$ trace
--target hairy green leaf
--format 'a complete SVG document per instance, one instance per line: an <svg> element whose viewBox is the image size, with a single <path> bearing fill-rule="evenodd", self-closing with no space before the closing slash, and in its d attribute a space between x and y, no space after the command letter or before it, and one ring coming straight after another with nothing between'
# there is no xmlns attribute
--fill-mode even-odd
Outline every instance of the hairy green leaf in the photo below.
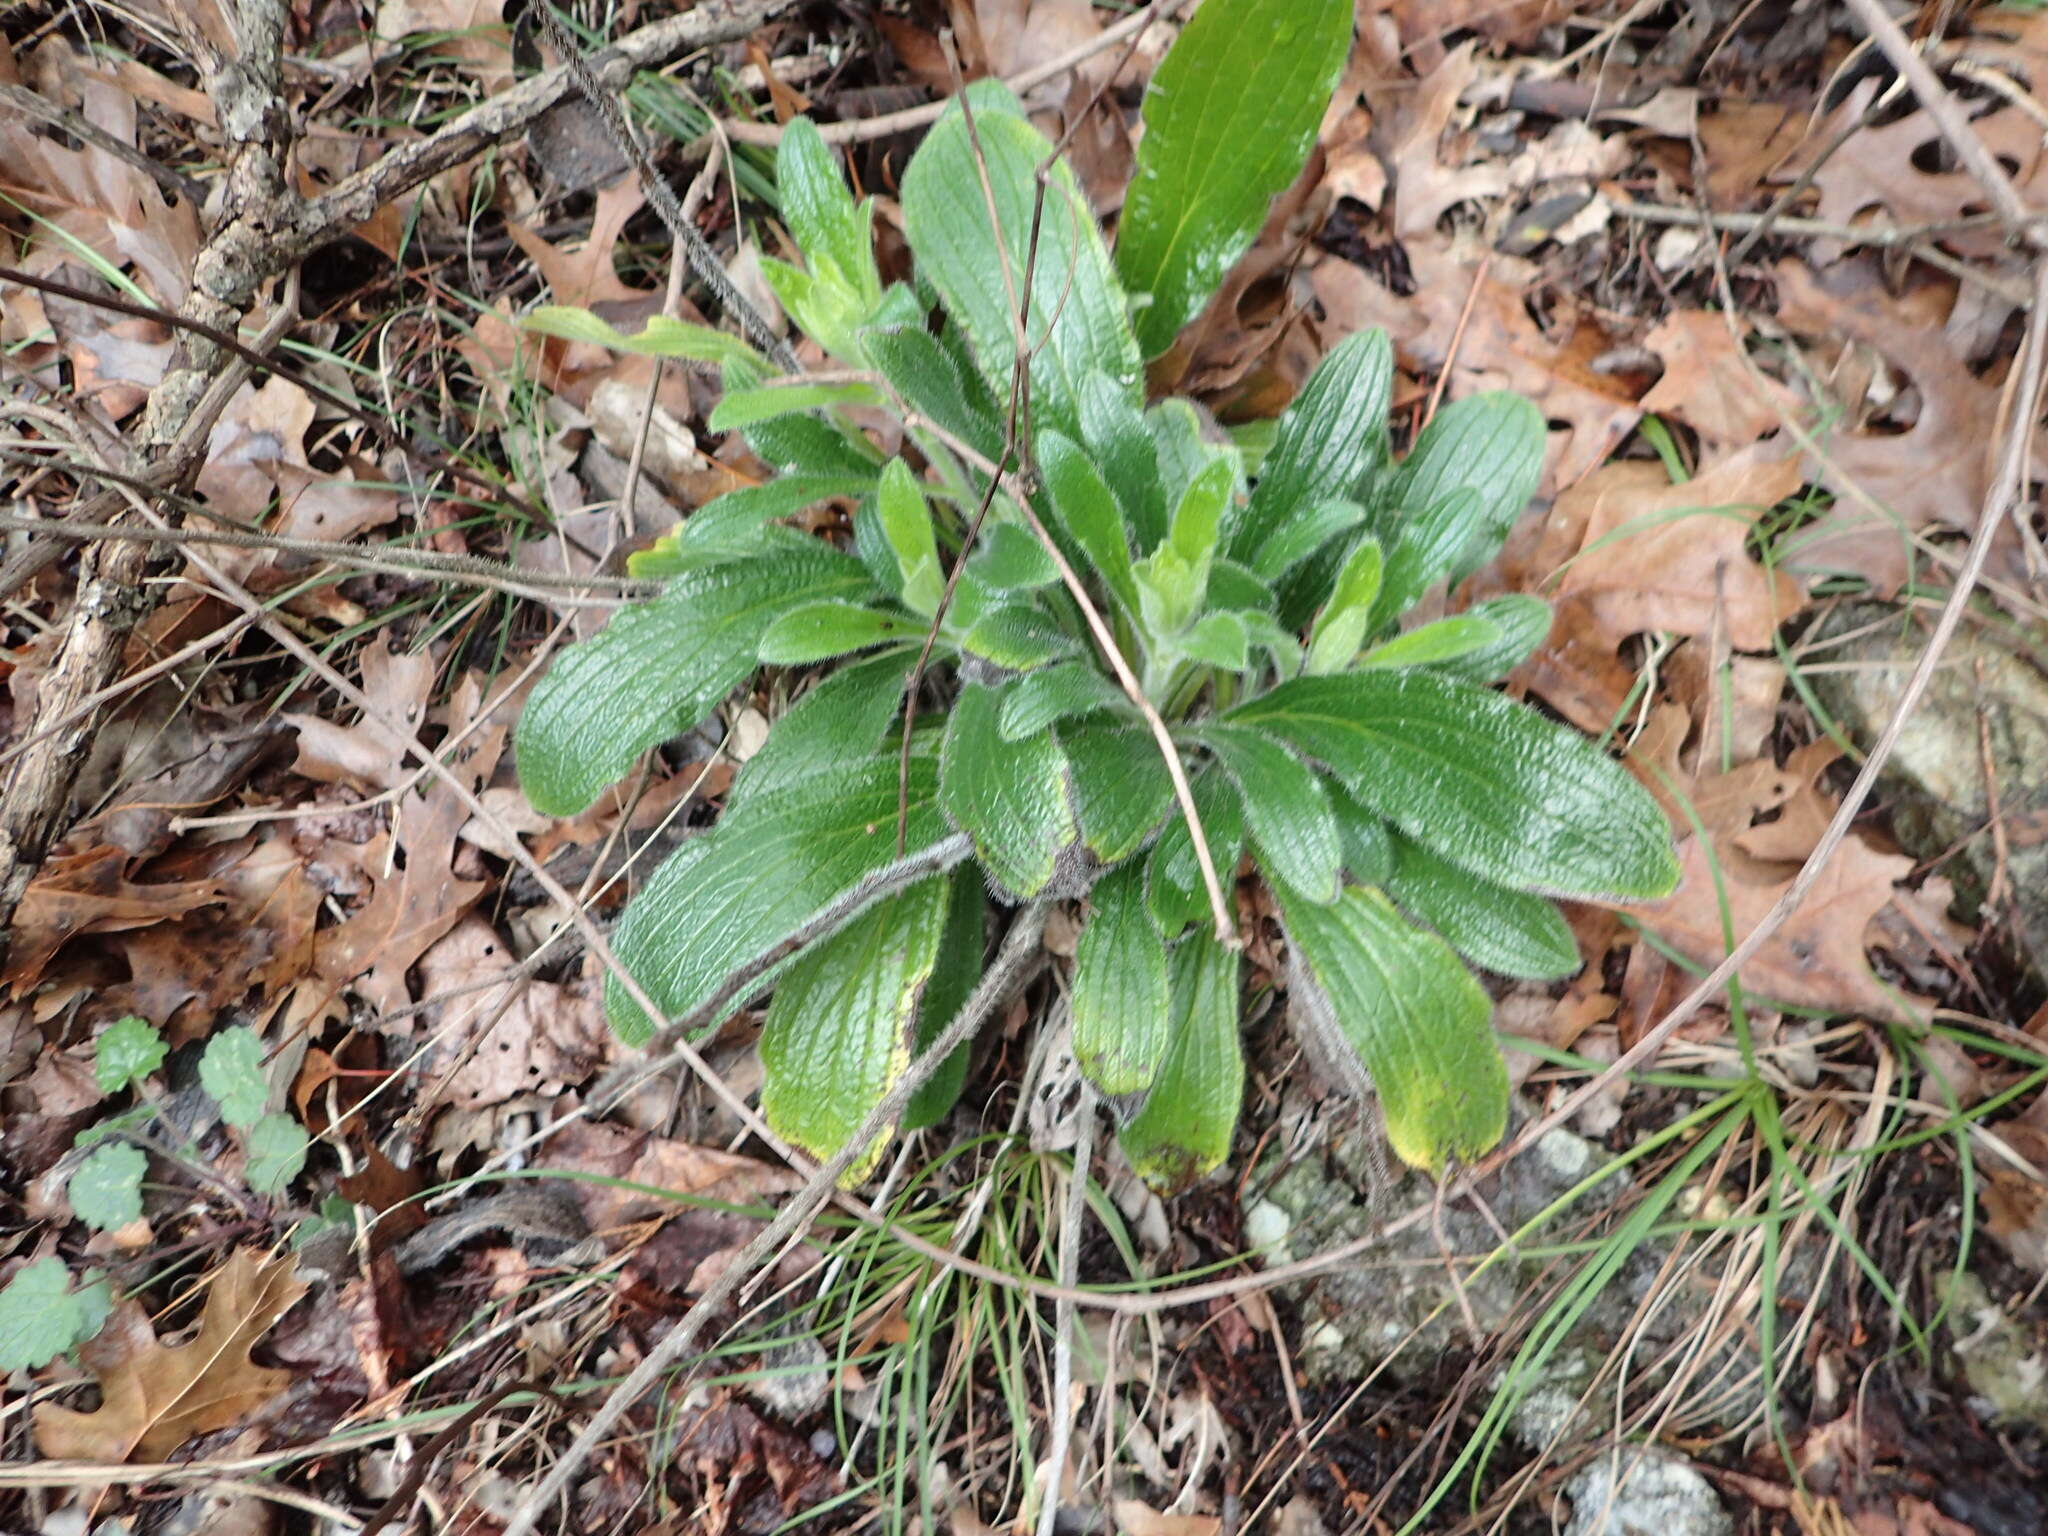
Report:
<svg viewBox="0 0 2048 1536"><path fill-rule="evenodd" d="M1180 1190L1216 1168L1228 1155L1243 1096L1243 1068L1239 1030L1239 967L1236 955L1220 946L1210 932L1196 931L1181 942L1171 954L1171 1039L1144 1103L1119 1134L1124 1152L1146 1183L1161 1194Z"/></svg>
<svg viewBox="0 0 2048 1536"><path fill-rule="evenodd" d="M1360 526L1368 518L1365 508L1356 501L1341 498L1304 500L1249 554L1258 573L1275 582L1341 535Z"/></svg>
<svg viewBox="0 0 2048 1536"><path fill-rule="evenodd" d="M1069 761L1073 796L1083 843L1103 864L1115 864L1136 852L1174 810L1172 782L1157 743L1148 730L1122 724L1117 716L1100 715L1064 722L1056 733Z"/></svg>
<svg viewBox="0 0 2048 1536"><path fill-rule="evenodd" d="M1392 897L1409 914L1432 929L1475 965L1502 975L1543 980L1572 975L1582 964L1569 926L1554 904L1545 898L1495 885L1441 858L1408 838L1396 838L1392 875L1387 884Z"/></svg>
<svg viewBox="0 0 2048 1536"><path fill-rule="evenodd" d="M900 712L902 697L912 660L899 652L842 667L813 687L776 722L764 743L742 767L727 798L728 813L753 797L787 787L818 774L839 772L849 760L864 760L876 753Z"/></svg>
<svg viewBox="0 0 2048 1536"><path fill-rule="evenodd" d="M528 699L515 732L519 776L529 799L545 815L574 815L626 772L642 752L691 728L756 667L761 637L780 612L809 599L865 596L872 584L857 562L816 541L790 534L770 556L685 572L655 601L620 610L602 632L561 652Z"/></svg>
<svg viewBox="0 0 2048 1536"><path fill-rule="evenodd" d="M1393 866L1393 833L1383 818L1368 810L1336 779L1325 777L1322 783L1338 826L1344 851L1344 868L1354 884L1384 887L1391 877Z"/></svg>
<svg viewBox="0 0 2048 1536"><path fill-rule="evenodd" d="M789 517L835 497L859 497L872 489L876 479L870 471L859 474L781 475L760 485L742 487L713 499L692 513L680 530L629 558L629 569L634 576L665 579L768 547L768 526L773 520Z"/></svg>
<svg viewBox="0 0 2048 1536"><path fill-rule="evenodd" d="M976 619L957 643L964 650L1009 671L1029 671L1075 651L1075 643L1041 609L1025 601L991 606Z"/></svg>
<svg viewBox="0 0 2048 1536"><path fill-rule="evenodd" d="M1004 592L1025 592L1048 586L1059 580L1057 569L1037 538L1021 524L1007 522L985 524L969 564L968 573L989 588Z"/></svg>
<svg viewBox="0 0 2048 1536"><path fill-rule="evenodd" d="M1057 431L1040 432L1037 441L1038 458L1047 491L1064 531L1083 552L1126 614L1135 617L1140 609L1123 510L1084 450Z"/></svg>
<svg viewBox="0 0 2048 1536"><path fill-rule="evenodd" d="M1004 741L1017 741L1035 735L1061 720L1105 711L1128 717L1135 713L1122 691L1094 666L1079 660L1049 665L1014 682L1007 688L998 718L998 730Z"/></svg>
<svg viewBox="0 0 2048 1536"><path fill-rule="evenodd" d="M1237 785L1259 862L1268 875L1289 885L1316 902L1336 899L1343 850L1338 827L1317 775L1280 742L1253 728L1212 722L1199 730L1197 738L1212 752Z"/></svg>
<svg viewBox="0 0 2048 1536"><path fill-rule="evenodd" d="M1176 814L1167 821L1147 858L1147 891L1152 910L1169 940L1176 938L1192 924L1206 923L1210 909L1191 835L1182 816ZM1227 891L1242 853L1244 838L1244 813L1238 793L1227 775L1216 768L1190 775L1192 797L1214 867Z"/></svg>
<svg viewBox="0 0 2048 1536"><path fill-rule="evenodd" d="M751 427L786 416L835 406L880 404L882 397L872 385L863 382L835 383L798 381L787 383L772 383L751 389L729 391L714 409L706 425L715 433Z"/></svg>
<svg viewBox="0 0 2048 1536"><path fill-rule="evenodd" d="M1472 532L1448 561L1449 576L1454 583L1492 557L1535 492L1540 477L1546 438L1544 418L1535 405L1520 395L1498 390L1453 402L1438 412L1421 434L1411 452L1391 477L1387 489L1388 505L1412 513L1434 506L1456 491L1469 490L1479 497Z"/></svg>
<svg viewBox="0 0 2048 1536"><path fill-rule="evenodd" d="M772 1128L821 1160L839 1151L908 1066L919 999L933 971L947 914L948 880L935 877L882 901L806 951L782 974L769 1008L760 1044L764 1078L760 1105ZM885 1133L863 1152L842 1180L850 1186L866 1176L888 1141Z"/></svg>
<svg viewBox="0 0 2048 1536"><path fill-rule="evenodd" d="M799 665L828 659L891 642L920 642L927 626L911 619L842 600L828 599L803 603L784 612L769 625L758 646L759 661L772 665Z"/></svg>
<svg viewBox="0 0 2048 1536"><path fill-rule="evenodd" d="M870 360L912 408L993 461L1001 451L1004 420L996 398L978 371L957 365L953 356L922 326L872 327L862 333L862 344Z"/></svg>
<svg viewBox="0 0 2048 1536"><path fill-rule="evenodd" d="M1277 889L1290 950L1290 992L1296 1027L1327 1068L1348 1079L1352 1091L1377 1093L1390 1143L1405 1163L1439 1171L1451 1157L1470 1161L1495 1146L1506 1126L1508 1088L1505 1068L1490 1023L1491 1008L1487 995L1442 939L1410 926L1376 888L1350 888L1334 903L1320 906L1284 889Z"/></svg>
<svg viewBox="0 0 2048 1536"><path fill-rule="evenodd" d="M139 1016L127 1015L114 1022L99 1036L94 1045L94 1080L102 1093L115 1093L154 1072L164 1063L168 1049L156 1027Z"/></svg>
<svg viewBox="0 0 2048 1536"><path fill-rule="evenodd" d="M616 955L669 1019L686 1014L705 1002L730 973L768 951L896 860L898 764L893 756L843 762L837 772L811 775L775 792L755 794L666 860L624 912L612 942ZM936 808L936 763L927 741L912 756L905 849L913 855L927 849L948 834ZM654 1028L614 979L607 981L606 1006L614 1027L629 1043L644 1040Z"/></svg>
<svg viewBox="0 0 2048 1536"><path fill-rule="evenodd" d="M970 683L956 699L949 717L941 757L939 804L950 823L973 837L978 858L993 879L1018 897L1034 896L1053 877L1060 853L1075 839L1076 827L1065 786L1068 769L1065 755L1049 735L1004 744L996 727L1002 698L995 688Z"/></svg>
<svg viewBox="0 0 2048 1536"><path fill-rule="evenodd" d="M1483 685L1500 681L1529 659L1548 636L1554 617L1549 604L1540 598L1517 594L1475 602L1465 613L1470 617L1484 619L1495 627L1496 639L1481 647L1434 663L1432 668L1446 676Z"/></svg>
<svg viewBox="0 0 2048 1536"><path fill-rule="evenodd" d="M1677 882L1678 868L1664 816L1635 778L1576 732L1496 693L1418 671L1371 671L1291 680L1232 712L1228 718L1260 726L1328 768L1363 804L1413 838L1477 875L1514 889L1581 897L1651 899L1668 893Z"/></svg>
<svg viewBox="0 0 2048 1536"><path fill-rule="evenodd" d="M1313 675L1342 671L1351 664L1370 629L1374 608L1382 588L1383 570L1382 552L1377 542L1369 535L1361 537L1338 571L1328 599L1313 626L1304 668Z"/></svg>
<svg viewBox="0 0 2048 1536"><path fill-rule="evenodd" d="M783 219L809 263L824 257L870 308L881 300L881 289L872 247L870 202L856 205L830 149L809 119L800 117L785 125L776 156L777 203Z"/></svg>
<svg viewBox="0 0 2048 1536"><path fill-rule="evenodd" d="M1468 613L1437 620L1393 637L1368 651L1358 662L1361 668L1393 669L1453 662L1495 646L1501 637L1498 628L1488 619Z"/></svg>
<svg viewBox="0 0 2048 1536"><path fill-rule="evenodd" d="M1144 355L1161 354L1203 306L1258 233L1272 199L1299 175L1350 48L1353 12L1348 0L1206 0L1159 66L1143 101L1145 129L1119 227L1117 262L1127 286L1148 300L1137 316Z"/></svg>
<svg viewBox="0 0 2048 1536"><path fill-rule="evenodd" d="M1007 397L1017 345L1015 314L1024 289L1037 195L1035 172L1052 147L1023 117L1014 97L997 82L971 85L965 95L974 115L972 135L957 99L929 132L904 173L901 194L905 231L920 270L970 337L982 372L999 396ZM1034 422L1077 437L1081 379L1097 369L1135 400L1140 384L1140 358L1125 312L1125 299L1100 238L1093 211L1064 161L1049 174L1029 294L1031 400ZM978 140L994 205L994 223L974 150Z"/></svg>
<svg viewBox="0 0 2048 1536"><path fill-rule="evenodd" d="M1114 1098L1143 1092L1151 1086L1171 1040L1166 943L1145 901L1143 869L1128 863L1099 879L1091 891L1090 910L1075 949L1071 1011L1072 1048L1081 1073L1103 1094Z"/></svg>
<svg viewBox="0 0 2048 1536"><path fill-rule="evenodd" d="M1261 563L1261 552L1300 515L1325 501L1356 498L1367 480L1386 458L1386 421L1392 386L1392 349L1383 331L1371 330L1349 336L1326 356L1282 416L1250 499L1228 528L1227 552L1273 578L1286 567ZM1279 545L1289 564L1302 557L1294 551L1298 538Z"/></svg>
<svg viewBox="0 0 2048 1536"><path fill-rule="evenodd" d="M916 1052L922 1052L944 1032L970 997L983 972L986 937L984 886L977 870L966 865L950 874L947 918L934 967L919 1007ZM963 1041L913 1095L901 1121L902 1130L918 1130L934 1125L950 1112L961 1092L971 1060L974 1041Z"/></svg>
<svg viewBox="0 0 2048 1536"><path fill-rule="evenodd" d="M1130 392L1096 371L1082 379L1078 407L1082 439L1122 506L1140 552L1148 552L1165 536L1168 509L1158 469L1156 448L1142 411Z"/></svg>

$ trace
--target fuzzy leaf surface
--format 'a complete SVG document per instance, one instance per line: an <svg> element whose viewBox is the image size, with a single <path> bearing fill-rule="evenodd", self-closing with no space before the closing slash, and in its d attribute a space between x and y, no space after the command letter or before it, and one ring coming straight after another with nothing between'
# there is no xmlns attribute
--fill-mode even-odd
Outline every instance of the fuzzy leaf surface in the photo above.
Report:
<svg viewBox="0 0 2048 1536"><path fill-rule="evenodd" d="M168 1049L156 1027L140 1016L126 1015L108 1027L94 1043L94 1080L102 1093L112 1094L153 1073L164 1063Z"/></svg>
<svg viewBox="0 0 2048 1536"><path fill-rule="evenodd" d="M690 729L755 668L760 638L779 614L803 601L866 595L873 587L858 562L815 541L791 535L762 556L683 573L657 600L621 609L600 633L563 651L533 691L517 723L516 756L521 783L535 808L549 815L571 815L586 807L648 748Z"/></svg>
<svg viewBox="0 0 2048 1536"><path fill-rule="evenodd" d="M67 1266L55 1256L47 1256L23 1266L0 1291L0 1372L39 1369L97 1332L106 1317L110 1303L104 1283L74 1289Z"/></svg>
<svg viewBox="0 0 2048 1536"><path fill-rule="evenodd" d="M1098 880L1090 894L1090 912L1075 949L1071 1011L1073 1052L1082 1073L1104 1096L1117 1097L1141 1093L1151 1087L1171 1039L1166 943L1146 903L1142 866L1127 864Z"/></svg>
<svg viewBox="0 0 2048 1536"><path fill-rule="evenodd" d="M1237 785L1259 862L1268 874L1316 901L1330 901L1336 897L1343 854L1339 830L1318 776L1279 741L1255 729L1218 723L1204 726L1198 734Z"/></svg>
<svg viewBox="0 0 2048 1536"><path fill-rule="evenodd" d="M1068 760L1082 843L1104 864L1115 864L1135 853L1175 810L1171 780L1155 739L1144 729L1120 724L1114 717L1102 716L1064 724L1057 733Z"/></svg>
<svg viewBox="0 0 2048 1536"><path fill-rule="evenodd" d="M761 1110L776 1131L817 1158L830 1158L850 1138L907 1067L920 997L932 973L946 919L949 880L936 877L880 902L804 952L783 972L770 1005L759 1048L765 1073ZM843 1182L854 1185L869 1172L889 1139L885 1133L849 1169Z"/></svg>
<svg viewBox="0 0 2048 1536"><path fill-rule="evenodd" d="M1434 931L1473 964L1501 975L1544 981L1576 973L1582 962L1569 926L1554 904L1546 898L1492 884L1441 858L1408 838L1396 837L1388 891L1403 910Z"/></svg>
<svg viewBox="0 0 2048 1536"><path fill-rule="evenodd" d="M1663 814L1634 777L1581 736L1498 694L1419 671L1367 671L1294 679L1231 712L1229 719L1262 727L1329 769L1364 806L1444 857L1493 882L1518 890L1593 898L1651 898L1667 894L1677 882L1677 863Z"/></svg>
<svg viewBox="0 0 2048 1536"><path fill-rule="evenodd" d="M893 756L842 763L836 772L812 775L776 792L758 794L730 810L712 830L688 842L661 865L621 918L612 943L620 961L671 1019L701 1005L733 970L764 953L896 857L898 762ZM936 764L929 750L912 754L906 852L919 853L948 833L936 807ZM644 1039L654 1028L614 979L607 980L606 1008L614 1027L628 1042Z"/></svg>
<svg viewBox="0 0 2048 1536"><path fill-rule="evenodd" d="M1356 497L1366 480L1386 457L1386 418L1392 391L1393 353L1384 331L1370 330L1349 336L1326 356L1279 419L1276 434L1248 503L1227 531L1226 551L1271 580L1302 555L1297 538L1273 544L1275 534L1322 502Z"/></svg>
<svg viewBox="0 0 2048 1536"><path fill-rule="evenodd" d="M1170 955L1171 1040L1144 1104L1119 1133L1123 1150L1150 1187L1163 1193L1181 1189L1219 1166L1229 1153L1243 1095L1243 1066L1239 1030L1239 969L1237 957L1217 943L1212 933L1197 931L1179 944Z"/></svg>
<svg viewBox="0 0 2048 1536"><path fill-rule="evenodd" d="M1052 147L1023 116L1014 96L995 82L976 82L966 93L975 115L973 140L957 101L931 129L906 169L900 191L905 230L921 276L935 285L949 313L968 332L983 376L999 396L1007 397L1016 345L1012 286L1023 288L1037 194L1035 172ZM1140 357L1125 312L1125 299L1099 234L1095 215L1064 160L1050 174L1029 295L1033 422L1076 437L1082 377L1096 369L1135 400L1140 382ZM983 153L996 216L993 225L975 158L974 139Z"/></svg>
<svg viewBox="0 0 2048 1536"><path fill-rule="evenodd" d="M953 705L941 753L939 804L949 822L972 837L982 865L1004 888L1020 897L1032 896L1052 878L1060 852L1075 839L1076 825L1064 785L1068 769L1064 754L1049 735L1006 745L996 729L1002 699L997 689L977 684L965 687Z"/></svg>
<svg viewBox="0 0 2048 1536"><path fill-rule="evenodd" d="M1488 996L1441 938L1410 926L1377 889L1353 887L1332 904L1318 905L1282 889L1278 894L1294 967L1290 990L1297 1030L1307 1029L1313 1051L1346 1078L1355 1093L1369 1087L1378 1094L1390 1144L1405 1163L1436 1171L1451 1157L1469 1161L1493 1147L1506 1127L1507 1074L1492 1031Z"/></svg>

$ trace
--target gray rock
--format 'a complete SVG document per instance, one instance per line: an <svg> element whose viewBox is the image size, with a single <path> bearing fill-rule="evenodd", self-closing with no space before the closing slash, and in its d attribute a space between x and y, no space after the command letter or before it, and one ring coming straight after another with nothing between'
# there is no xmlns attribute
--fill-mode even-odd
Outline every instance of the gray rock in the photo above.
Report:
<svg viewBox="0 0 2048 1536"><path fill-rule="evenodd" d="M1573 1508L1564 1536L1733 1536L1735 1525L1711 1485L1689 1463L1652 1448L1621 1446L1607 1451L1572 1478L1565 1489Z"/></svg>
<svg viewBox="0 0 2048 1536"><path fill-rule="evenodd" d="M1979 834L1990 818L1991 790L1985 771L1987 737L1999 808L2006 832L2006 872L2012 890L2005 909L2024 960L2037 975L2048 979L2048 839L2034 829L2048 822L2048 637L1979 613L1962 625L1898 740L1882 787L1892 806L1892 827L1906 851L1919 858L1935 858L1962 846L1943 866L1968 904L1981 902L2000 853L1993 837ZM1820 654L1827 667L1811 675L1820 700L1862 749L1870 747L1887 722L1925 645L1930 622L1876 602L1837 609L1816 631L1817 640L1836 640Z"/></svg>

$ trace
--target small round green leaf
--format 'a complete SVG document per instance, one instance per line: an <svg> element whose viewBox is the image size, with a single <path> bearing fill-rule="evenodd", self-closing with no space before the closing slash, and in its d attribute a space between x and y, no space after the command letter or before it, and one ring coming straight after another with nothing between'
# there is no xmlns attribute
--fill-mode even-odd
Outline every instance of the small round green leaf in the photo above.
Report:
<svg viewBox="0 0 2048 1536"><path fill-rule="evenodd" d="M94 1080L103 1093L115 1093L158 1069L166 1057L167 1049L156 1027L140 1016L128 1015L118 1020L102 1033L95 1044L94 1061Z"/></svg>
<svg viewBox="0 0 2048 1536"><path fill-rule="evenodd" d="M87 1155L67 1184L67 1197L77 1217L96 1231L113 1231L142 1218L141 1185L147 1170L147 1154L128 1142L108 1142Z"/></svg>
<svg viewBox="0 0 2048 1536"><path fill-rule="evenodd" d="M208 1042L200 1062L201 1084L219 1106L223 1120L232 1127L247 1128L263 1116L269 1090L263 1071L261 1042L252 1030L239 1026L220 1031Z"/></svg>

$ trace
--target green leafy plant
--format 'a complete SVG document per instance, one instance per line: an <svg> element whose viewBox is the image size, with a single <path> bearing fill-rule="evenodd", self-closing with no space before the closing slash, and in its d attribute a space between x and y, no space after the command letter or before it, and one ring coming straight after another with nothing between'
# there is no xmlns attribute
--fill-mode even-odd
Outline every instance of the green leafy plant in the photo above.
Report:
<svg viewBox="0 0 2048 1536"><path fill-rule="evenodd" d="M763 263L786 313L834 359L830 373L784 377L730 336L672 324L626 339L582 311L539 310L533 329L718 365L726 388L711 427L738 430L778 477L710 502L633 565L669 586L559 657L529 699L516 736L522 784L543 813L576 813L652 747L695 726L759 668L837 664L791 707L737 777L719 823L672 855L629 904L612 942L665 1020L650 1020L616 982L607 994L613 1024L635 1042L670 1020L716 1025L737 974L774 989L763 1038L763 1110L778 1132L819 1155L836 1150L967 997L983 961L986 899L1087 898L1072 984L1074 1049L1083 1071L1119 1110L1127 1153L1162 1187L1200 1176L1227 1156L1241 1093L1238 954L1228 891L1243 860L1270 891L1287 936L1296 1016L1332 1070L1379 1095L1398 1155L1427 1168L1483 1152L1503 1133L1508 1089L1485 994L1464 960L1513 976L1560 977L1579 962L1551 896L1635 900L1667 893L1678 873L1662 814L1632 778L1582 737L1492 690L1546 635L1546 605L1515 595L1404 629L1404 614L1489 560L1535 490L1545 441L1542 416L1519 396L1484 394L1442 409L1398 461L1389 448L1392 351L1377 331L1336 346L1279 421L1256 472L1190 401L1144 398L1144 361L1169 347L1256 232L1272 195L1297 174L1350 40L1350 7L1335 0L1208 0L1161 67L1145 106L1147 133L1113 261L1075 179L1002 86L977 83L932 129L903 174L900 199L916 280L884 285L859 205L815 129L791 123L776 166L781 210L803 263ZM793 514L835 496L855 502L849 548L784 526ZM957 1058L914 1100L904 1126L931 1124L959 1090ZM1268 10L1284 14L1259 58L1231 44ZM855 423L889 413L905 446L890 456Z"/></svg>

